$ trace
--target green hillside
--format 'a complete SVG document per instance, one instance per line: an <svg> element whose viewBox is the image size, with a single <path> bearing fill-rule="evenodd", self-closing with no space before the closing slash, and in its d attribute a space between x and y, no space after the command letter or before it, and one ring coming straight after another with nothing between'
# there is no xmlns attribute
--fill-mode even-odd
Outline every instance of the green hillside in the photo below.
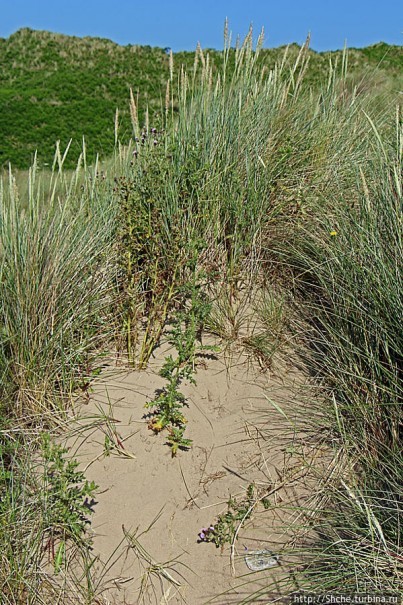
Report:
<svg viewBox="0 0 403 605"><path fill-rule="evenodd" d="M55 143L59 139L63 149L72 138L72 144L66 166L74 166L82 146L82 137L85 136L88 160L92 161L96 153L106 157L113 151L115 112L119 108L119 137L123 143L132 135L128 102L130 86L138 97L141 119L147 103L153 120L159 112L165 95L165 86L169 73L169 49L133 45L121 46L109 40L96 38L80 38L23 28L6 39L0 39L0 131L1 135L0 166L6 166L10 161L14 167L25 168L31 163L35 149L40 150L40 163L51 163L54 155ZM381 43L374 46L349 52L349 67L352 79L359 82L363 75L375 77L375 82L384 89L395 91L400 87L403 62L402 48ZM341 51L329 53L317 53L311 50L307 78L314 85L325 81L330 58L334 61L341 56ZM182 51L174 56L175 70L184 64L189 68L193 65L195 53ZM285 48L263 50L261 60L270 68ZM213 65L218 65L223 59L219 51L208 51ZM287 55L291 65L299 49L297 45L292 45Z"/></svg>

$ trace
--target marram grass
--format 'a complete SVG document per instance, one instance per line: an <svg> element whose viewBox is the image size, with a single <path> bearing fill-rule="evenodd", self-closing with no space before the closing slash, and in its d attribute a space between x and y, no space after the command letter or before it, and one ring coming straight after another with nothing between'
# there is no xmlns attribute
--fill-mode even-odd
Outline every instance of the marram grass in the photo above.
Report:
<svg viewBox="0 0 403 605"><path fill-rule="evenodd" d="M44 183L35 163L28 175L29 182L25 195L21 197L11 167L7 178L2 179L0 194L0 290L1 312L0 356L1 394L3 413L20 415L26 418L64 407L63 397L88 380L94 352L110 331L106 319L111 299L113 263L112 256L113 211L106 194L98 187L95 192L95 175L81 174L79 166L74 174L65 175L61 167L53 171L48 182Z"/></svg>

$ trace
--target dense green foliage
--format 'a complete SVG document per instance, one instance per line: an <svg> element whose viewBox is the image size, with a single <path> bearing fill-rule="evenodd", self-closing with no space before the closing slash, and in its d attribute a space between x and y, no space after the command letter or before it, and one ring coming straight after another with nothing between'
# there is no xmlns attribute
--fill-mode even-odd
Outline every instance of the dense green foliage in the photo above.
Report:
<svg viewBox="0 0 403 605"><path fill-rule="evenodd" d="M165 87L169 74L169 49L145 47L134 45L120 46L108 40L95 38L77 38L24 28L6 39L0 39L0 131L1 135L0 166L6 166L10 161L15 168L28 168L37 149L40 163L52 164L56 140L60 140L63 149L72 138L72 147L65 167L74 167L82 147L82 137L85 136L89 161L93 161L97 153L102 157L111 155L114 145L114 120L117 107L120 113L120 139L125 144L132 134L128 105L129 91L131 87L142 109L141 120L147 103L151 115L160 112L165 94ZM350 85L359 84L364 74L377 70L378 85L382 88L397 88L403 64L402 48L381 43L374 46L350 52L349 63ZM341 60L341 51L325 53L310 52L310 61L307 67L306 82L316 84L325 78L329 68L329 61ZM284 52L284 48L264 49L258 61L271 69ZM177 69L183 64L190 72L195 58L195 52L180 52L173 57ZM211 50L208 55L216 73L222 68L223 53ZM299 50L298 45L291 45L287 65L291 66ZM229 58L229 65L234 64L235 49Z"/></svg>
<svg viewBox="0 0 403 605"><path fill-rule="evenodd" d="M81 39L25 29L0 42L0 130L2 134L2 148L0 154L0 165L11 161L14 166L26 168L31 162L35 149L40 149L40 161L52 163L55 143L59 139L63 148L72 137L74 151L69 160L71 167L81 151L82 137L86 138L88 155L93 158L95 153L102 155L110 154L114 144L114 120L117 107L122 108L121 125L122 137L127 139L131 132L127 109L127 102L130 87L141 92L143 104L145 99L149 99L150 108L159 107L161 91L165 83L168 66L168 57L162 49L132 46L121 47L107 40L93 39Z"/></svg>

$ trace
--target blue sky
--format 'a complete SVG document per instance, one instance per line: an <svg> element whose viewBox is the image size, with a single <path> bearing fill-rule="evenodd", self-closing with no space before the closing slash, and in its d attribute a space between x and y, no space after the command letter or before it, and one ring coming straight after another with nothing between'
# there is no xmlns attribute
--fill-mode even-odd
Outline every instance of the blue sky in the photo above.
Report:
<svg viewBox="0 0 403 605"><path fill-rule="evenodd" d="M265 30L265 46L276 46L293 42L302 43L311 31L311 47L316 50L322 50L342 48L345 41L349 47L359 47L383 41L393 44L403 45L403 0L281 0L201 0L197 2L190 0L35 0L0 0L0 37L7 37L21 27L28 27L79 36L97 36L111 39L120 44L148 44L152 46L171 47L175 50L193 50L199 40L203 48L223 48L223 22L227 16L234 40L238 34L243 38L252 22L256 37L263 26Z"/></svg>

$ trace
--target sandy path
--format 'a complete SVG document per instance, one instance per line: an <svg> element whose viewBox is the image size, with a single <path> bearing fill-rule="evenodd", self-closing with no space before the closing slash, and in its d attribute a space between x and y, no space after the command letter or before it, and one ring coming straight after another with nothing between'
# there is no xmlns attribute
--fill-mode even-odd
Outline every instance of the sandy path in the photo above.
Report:
<svg viewBox="0 0 403 605"><path fill-rule="evenodd" d="M242 499L249 484L254 482L259 490L275 487L270 497L272 505L287 500L286 490L280 486L285 463L284 448L261 442L259 425L273 423L276 415L264 394L270 392L284 398L284 382L260 371L242 355L228 366L223 359L204 359L197 369L196 385L184 385L182 389L189 402L186 436L193 440L193 448L172 459L163 434L155 435L148 429L144 418L144 404L153 398L155 390L163 385L165 381L157 374L167 351L159 351L145 372L110 368L96 383L88 404L82 407L79 436L70 442L89 479L99 484L98 499L93 517L94 551L105 562L117 559L105 578L114 581L104 595L106 602L131 604L144 603L184 603L199 605L216 596L215 604L240 603L242 598L283 572L285 565L251 576L244 559L246 549L270 548L279 553L285 538L279 530L281 515L258 504L252 519L239 533L231 568L229 545L222 548L197 542L199 531L214 522L218 514L226 511L228 498L232 496ZM100 415L100 409L117 420L108 426L117 431L124 448L133 458L118 454L116 448L105 457L105 434L108 430L106 424L89 428L93 418ZM175 583L160 574L146 574L151 562L141 561L125 539L122 527L128 532L136 532L140 543L155 562L162 564ZM255 603L267 603L267 598L256 598ZM254 583L246 588L241 586L245 581ZM290 374L290 381L302 378ZM143 592L138 592L143 578Z"/></svg>

